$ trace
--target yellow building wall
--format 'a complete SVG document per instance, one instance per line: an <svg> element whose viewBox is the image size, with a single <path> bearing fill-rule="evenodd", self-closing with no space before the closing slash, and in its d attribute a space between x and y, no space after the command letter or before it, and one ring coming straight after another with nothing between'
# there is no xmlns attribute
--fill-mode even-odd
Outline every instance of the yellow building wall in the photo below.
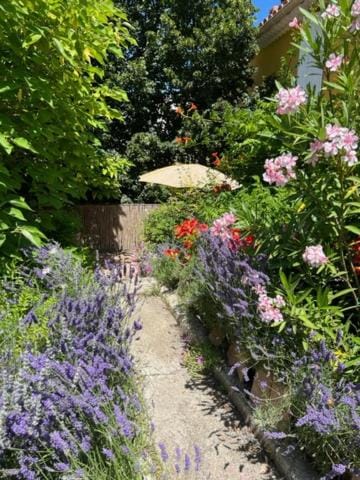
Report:
<svg viewBox="0 0 360 480"><path fill-rule="evenodd" d="M280 69L281 63L281 58L285 56L290 47L292 39L292 32L288 31L272 43L260 51L253 61L253 65L255 66L257 70L254 77L255 83L257 85L261 83L263 79L267 77L276 73Z"/></svg>

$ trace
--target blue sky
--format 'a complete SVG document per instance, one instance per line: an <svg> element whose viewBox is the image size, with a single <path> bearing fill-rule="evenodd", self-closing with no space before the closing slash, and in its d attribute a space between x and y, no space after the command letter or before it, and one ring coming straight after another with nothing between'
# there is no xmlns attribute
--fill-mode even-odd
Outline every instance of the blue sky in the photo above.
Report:
<svg viewBox="0 0 360 480"><path fill-rule="evenodd" d="M278 3L280 3L280 0L254 0L254 2L255 6L260 10L257 14L257 20L256 22L257 24L266 17L268 13L270 8Z"/></svg>

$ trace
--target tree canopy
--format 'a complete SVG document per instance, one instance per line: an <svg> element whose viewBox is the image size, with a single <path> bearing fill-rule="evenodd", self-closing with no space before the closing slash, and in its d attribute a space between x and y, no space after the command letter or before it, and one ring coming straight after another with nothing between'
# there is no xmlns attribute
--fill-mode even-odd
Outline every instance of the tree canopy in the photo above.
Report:
<svg viewBox="0 0 360 480"><path fill-rule="evenodd" d="M256 31L253 25L254 8L250 0L139 0L117 0L117 5L126 11L130 22L133 26L137 44L128 49L125 58L113 63L109 72L110 84L121 84L128 94L129 102L124 108L125 123L113 122L107 141L108 146L123 154L127 154L130 160L136 163L130 172L131 178L124 190L129 195L135 197L142 191L134 181L138 174L150 167L172 163L176 157L162 154L172 149L166 142L173 142L182 120L173 110L174 105L190 106L192 101L200 111L210 108L219 99L235 104L244 100L252 83L252 69L250 62L256 51ZM152 146L156 143L161 147L157 159L155 150L150 164L147 146L149 142ZM132 157L135 150L138 157Z"/></svg>

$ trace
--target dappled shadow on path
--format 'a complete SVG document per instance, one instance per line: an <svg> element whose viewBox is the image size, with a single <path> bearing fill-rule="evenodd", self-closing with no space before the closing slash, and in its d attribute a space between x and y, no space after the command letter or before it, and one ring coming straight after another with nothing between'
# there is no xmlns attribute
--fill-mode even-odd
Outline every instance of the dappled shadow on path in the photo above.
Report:
<svg viewBox="0 0 360 480"><path fill-rule="evenodd" d="M258 442L235 408L230 402L227 396L211 376L204 376L199 378L193 379L187 382L186 388L190 390L194 390L203 392L202 399L199 403L199 406L205 415L216 416L220 419L223 428L211 431L208 436L216 439L214 447L216 454L220 456L220 447L240 453L239 460L242 459L239 465L239 474L244 467L244 462L246 461L254 464L268 462L266 455ZM224 464L225 471L229 464Z"/></svg>

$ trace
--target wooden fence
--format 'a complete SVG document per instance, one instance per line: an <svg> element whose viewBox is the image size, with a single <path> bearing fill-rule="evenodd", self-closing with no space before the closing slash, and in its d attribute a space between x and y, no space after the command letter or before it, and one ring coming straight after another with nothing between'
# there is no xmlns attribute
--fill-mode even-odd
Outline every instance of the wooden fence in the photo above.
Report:
<svg viewBox="0 0 360 480"><path fill-rule="evenodd" d="M80 234L80 243L103 252L119 252L132 253L143 240L143 231L144 221L148 214L159 206L156 204L120 204L116 205L82 205L78 207L82 222L82 230Z"/></svg>

